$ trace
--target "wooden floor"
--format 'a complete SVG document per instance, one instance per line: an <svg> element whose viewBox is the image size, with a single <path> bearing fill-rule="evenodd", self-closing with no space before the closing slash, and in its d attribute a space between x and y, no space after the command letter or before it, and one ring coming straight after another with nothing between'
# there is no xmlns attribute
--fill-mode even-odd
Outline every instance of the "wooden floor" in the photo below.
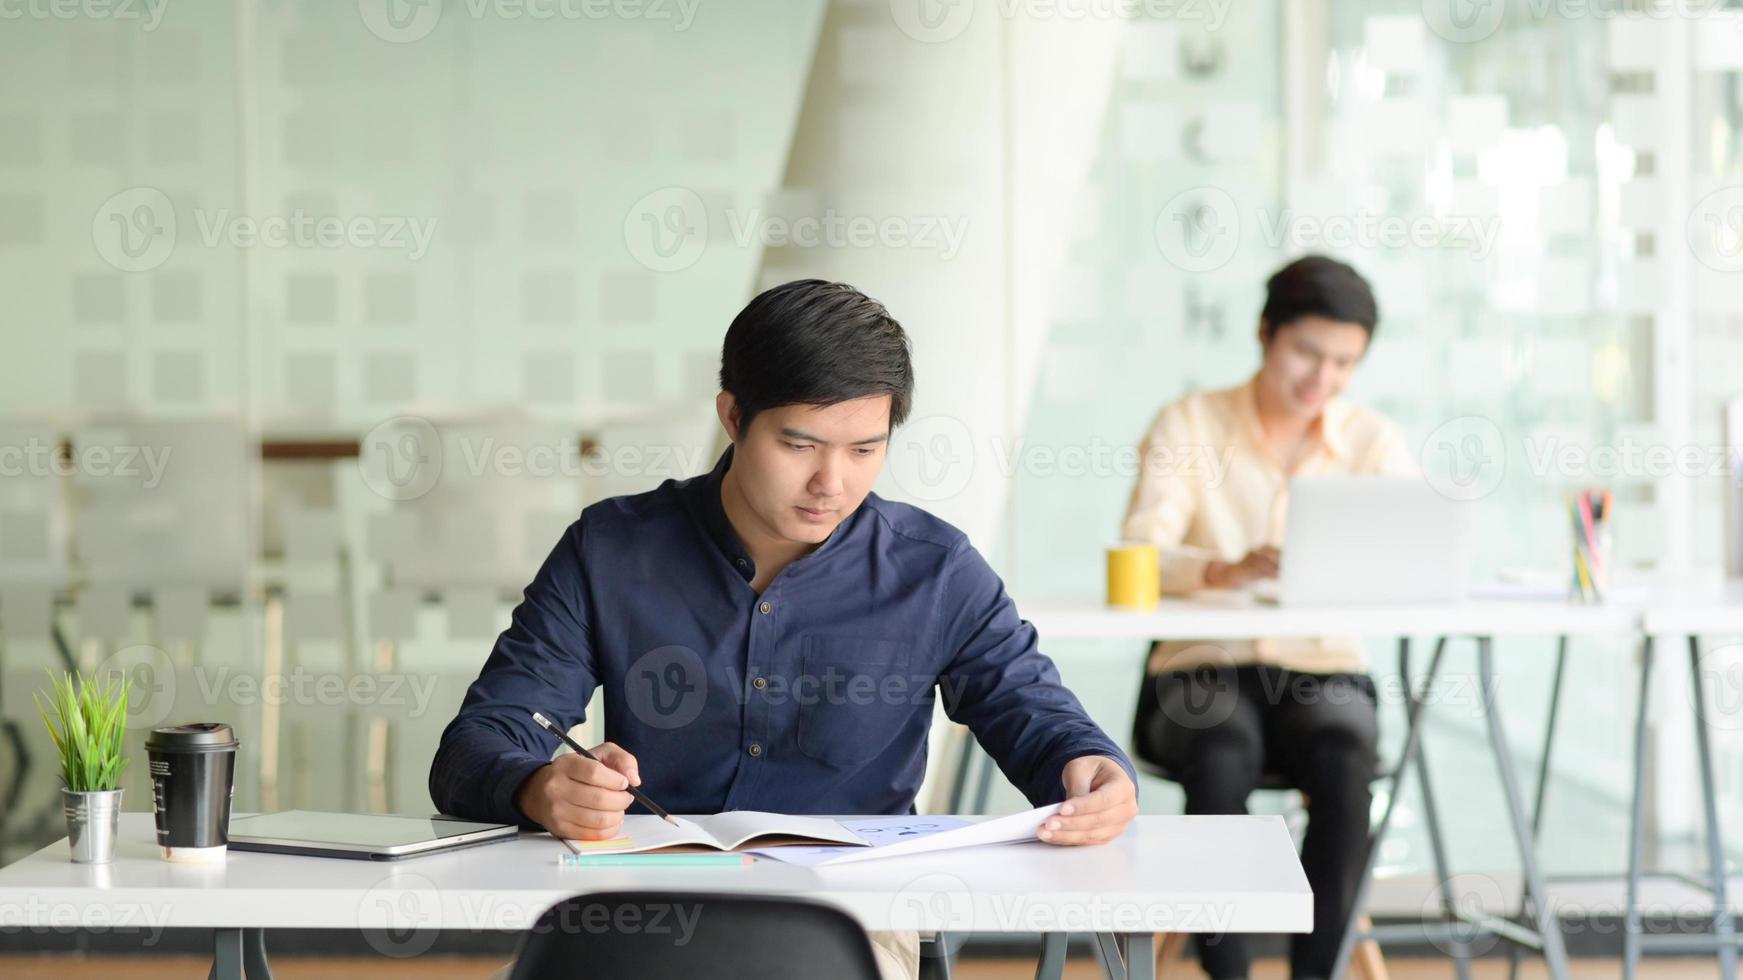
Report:
<svg viewBox="0 0 1743 980"><path fill-rule="evenodd" d="M0 976L12 980L67 980L71 977L101 976L109 980L185 980L206 977L210 961L206 958L173 956L118 957L18 956L0 956ZM404 960L316 958L281 956L272 959L273 974L279 980L315 980L323 978L388 978L417 977L421 980L481 980L503 965L501 960L465 957L428 957ZM1718 970L1713 958L1680 957L1644 959L1639 976L1644 980L1677 980L1714 977ZM993 980L997 978L1032 978L1034 960L969 958L957 961L952 972L955 980ZM1454 973L1448 960L1392 958L1386 961L1393 980L1452 980ZM1621 976L1617 959L1575 959L1572 963L1572 980L1607 980ZM1252 980L1287 980L1287 964L1279 959L1257 961ZM1474 980L1505 980L1507 965L1504 959L1480 960L1473 969ZM1101 975L1093 959L1072 959L1064 975L1070 980L1091 980ZM1548 976L1541 963L1528 961L1520 977L1543 980ZM1204 980L1204 975L1194 967L1173 970L1174 980Z"/></svg>

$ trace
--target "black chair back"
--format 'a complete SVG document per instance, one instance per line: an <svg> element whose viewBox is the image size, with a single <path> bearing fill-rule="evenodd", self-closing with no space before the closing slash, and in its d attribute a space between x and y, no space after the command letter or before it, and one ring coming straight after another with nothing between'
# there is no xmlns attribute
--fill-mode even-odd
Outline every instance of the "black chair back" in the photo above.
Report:
<svg viewBox="0 0 1743 980"><path fill-rule="evenodd" d="M646 891L586 894L566 899L545 912L524 939L510 980L629 980L699 980L712 977L769 980L880 980L870 941L855 920L838 909L817 903L774 897L702 893Z"/></svg>

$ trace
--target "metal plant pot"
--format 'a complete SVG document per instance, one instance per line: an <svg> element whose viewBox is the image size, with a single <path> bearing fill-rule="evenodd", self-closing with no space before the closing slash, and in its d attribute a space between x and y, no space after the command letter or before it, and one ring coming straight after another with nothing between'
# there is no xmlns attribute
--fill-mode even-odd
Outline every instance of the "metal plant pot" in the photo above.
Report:
<svg viewBox="0 0 1743 980"><path fill-rule="evenodd" d="M62 792L72 863L103 864L112 862L115 842L118 834L123 789L89 792L74 792L63 788Z"/></svg>

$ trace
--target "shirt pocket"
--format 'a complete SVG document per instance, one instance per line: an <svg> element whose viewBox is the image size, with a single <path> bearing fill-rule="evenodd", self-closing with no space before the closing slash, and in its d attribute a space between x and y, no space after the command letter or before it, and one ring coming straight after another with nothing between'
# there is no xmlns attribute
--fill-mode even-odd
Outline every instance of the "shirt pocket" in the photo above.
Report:
<svg viewBox="0 0 1743 980"><path fill-rule="evenodd" d="M910 674L908 645L900 641L854 637L806 636L802 645L800 682L794 687L798 706L797 739L799 750L808 757L834 766L853 766L868 762L887 750L922 702L929 707L925 691L915 689L923 680Z"/></svg>

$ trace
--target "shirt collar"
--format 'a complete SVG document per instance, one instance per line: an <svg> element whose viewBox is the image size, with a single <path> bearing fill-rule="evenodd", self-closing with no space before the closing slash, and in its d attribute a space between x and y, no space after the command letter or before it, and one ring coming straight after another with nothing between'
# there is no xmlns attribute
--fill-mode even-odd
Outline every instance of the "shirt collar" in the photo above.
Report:
<svg viewBox="0 0 1743 980"><path fill-rule="evenodd" d="M693 483L697 498L695 503L705 529L718 548L748 580L755 570L750 567L748 552L725 513L722 498L722 484L725 475L730 468L733 456L733 447L729 444L709 473Z"/></svg>
<svg viewBox="0 0 1743 980"><path fill-rule="evenodd" d="M691 484L699 498L695 502L705 528L716 545L747 582L755 576L755 567L744 545L725 512L722 496L722 486L725 475L731 467L735 448L729 444L711 471ZM840 523L823 543L812 551L794 560L794 565L814 559L837 548L862 522L862 514L875 496L868 494L866 500Z"/></svg>
<svg viewBox="0 0 1743 980"><path fill-rule="evenodd" d="M1343 459L1349 455L1346 433L1350 408L1344 401L1338 398L1328 400L1320 416L1316 421L1315 432L1322 447L1334 458Z"/></svg>
<svg viewBox="0 0 1743 980"><path fill-rule="evenodd" d="M1312 434L1321 449L1331 456L1340 459L1347 457L1349 450L1345 434L1350 408L1340 397L1328 400L1312 427ZM1253 449L1266 456L1264 433L1258 413L1257 394L1258 375L1254 374L1240 389L1235 400L1240 432L1249 442Z"/></svg>
<svg viewBox="0 0 1743 980"><path fill-rule="evenodd" d="M1260 420L1257 404L1257 375L1253 375L1237 392L1234 398L1238 433L1247 440L1251 449L1263 456L1268 455L1265 446L1264 432Z"/></svg>

